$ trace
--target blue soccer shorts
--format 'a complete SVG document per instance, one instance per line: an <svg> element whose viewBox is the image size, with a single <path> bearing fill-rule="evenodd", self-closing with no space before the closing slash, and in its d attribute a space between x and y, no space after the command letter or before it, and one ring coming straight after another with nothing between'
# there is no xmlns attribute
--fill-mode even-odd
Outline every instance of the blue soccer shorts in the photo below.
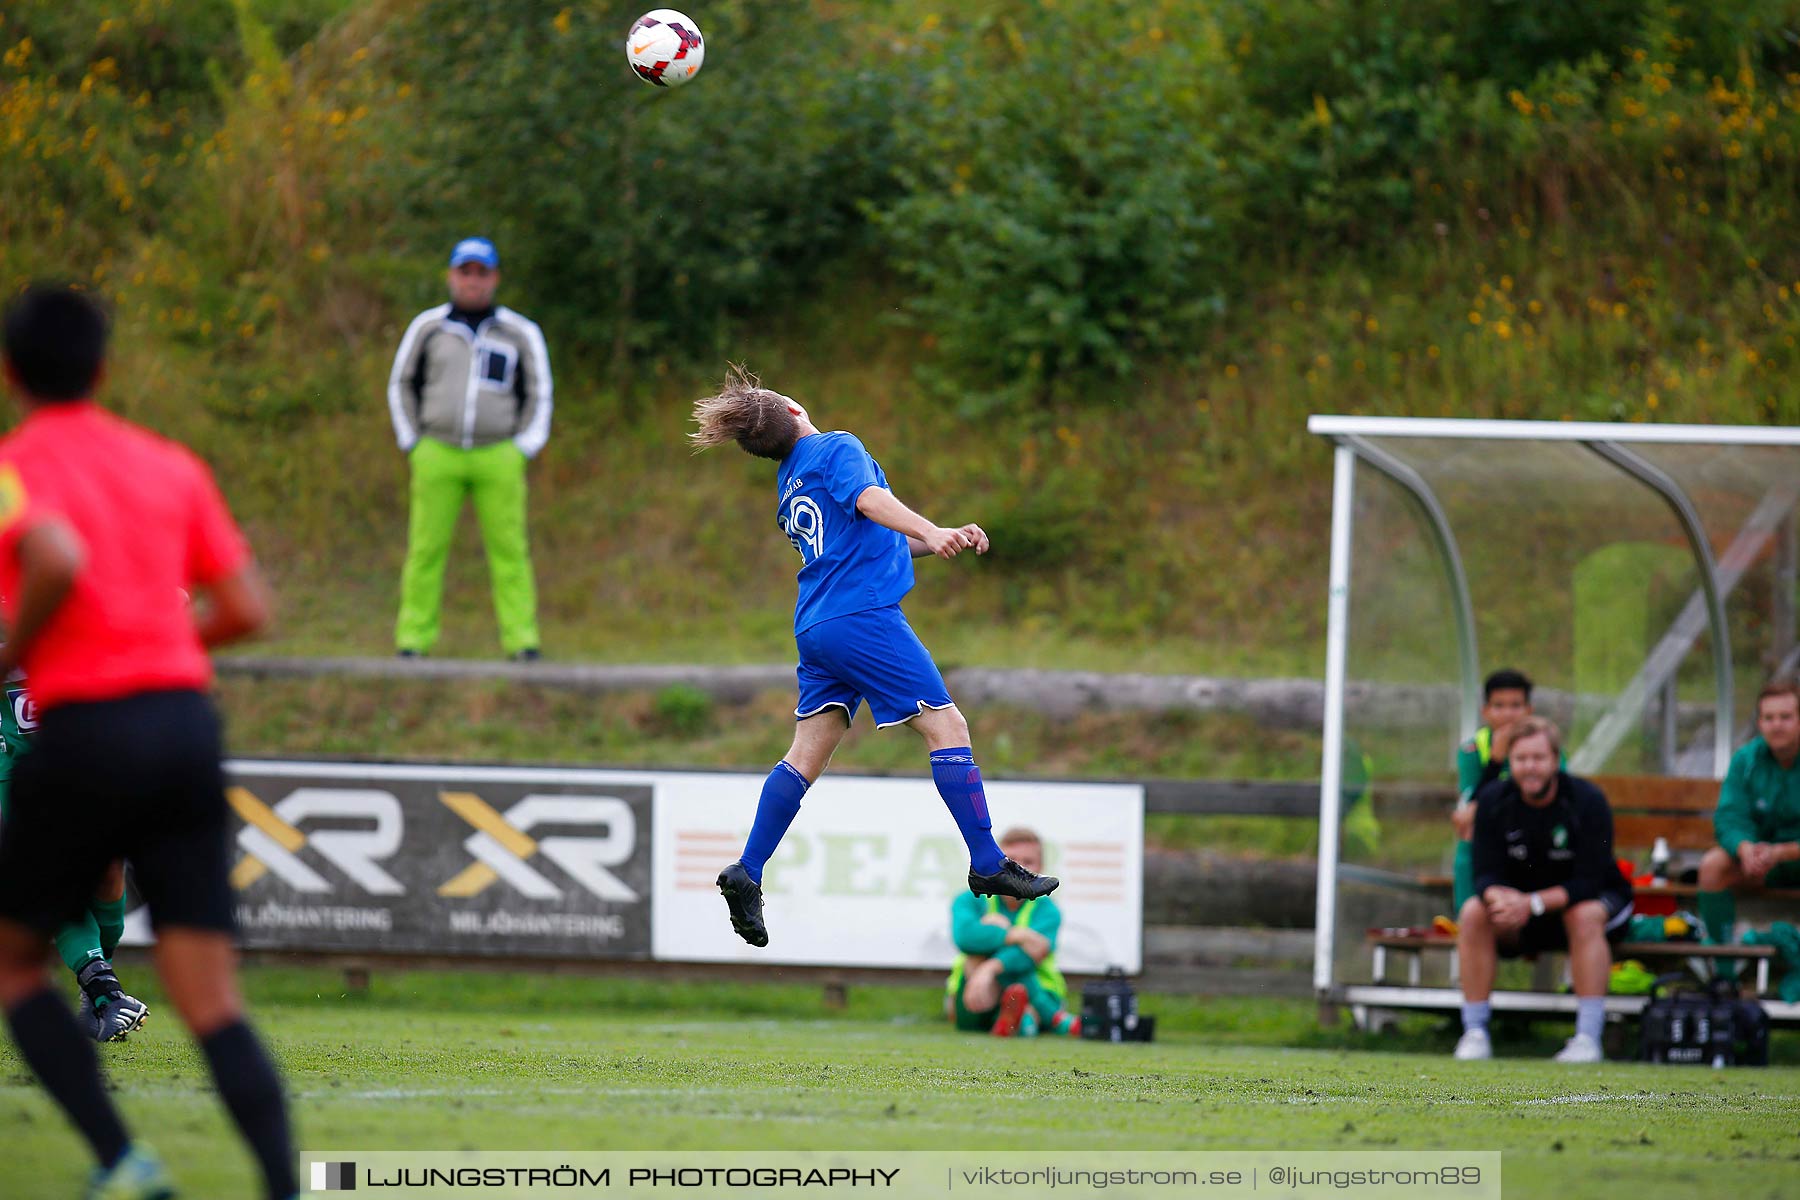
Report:
<svg viewBox="0 0 1800 1200"><path fill-rule="evenodd" d="M833 618L812 626L797 636L799 653L797 718L804 719L832 707L841 707L852 722L861 702L866 699L878 729L905 723L925 711L954 706L938 668L897 605Z"/></svg>

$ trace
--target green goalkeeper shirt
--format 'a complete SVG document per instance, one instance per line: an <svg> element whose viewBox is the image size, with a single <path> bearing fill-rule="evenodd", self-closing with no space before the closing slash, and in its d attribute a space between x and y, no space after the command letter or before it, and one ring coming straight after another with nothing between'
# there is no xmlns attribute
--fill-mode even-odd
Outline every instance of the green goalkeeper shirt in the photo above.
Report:
<svg viewBox="0 0 1800 1200"><path fill-rule="evenodd" d="M1487 769L1492 757L1491 745L1492 731L1488 725L1480 726L1475 735L1460 744L1457 753L1458 788L1460 801L1467 803L1481 787L1504 772L1504 762L1490 775Z"/></svg>
<svg viewBox="0 0 1800 1200"><path fill-rule="evenodd" d="M1734 856L1744 842L1779 843L1800 841L1800 762L1785 768L1777 761L1760 735L1733 753L1713 821L1719 845Z"/></svg>

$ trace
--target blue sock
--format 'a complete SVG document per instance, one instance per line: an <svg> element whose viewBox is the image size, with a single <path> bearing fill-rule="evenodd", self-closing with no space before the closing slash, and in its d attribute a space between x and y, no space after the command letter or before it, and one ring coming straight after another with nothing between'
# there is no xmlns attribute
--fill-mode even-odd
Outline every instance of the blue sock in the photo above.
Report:
<svg viewBox="0 0 1800 1200"><path fill-rule="evenodd" d="M1465 1001L1462 1005L1462 1021L1465 1032L1476 1029L1486 1030L1490 1021L1491 1001Z"/></svg>
<svg viewBox="0 0 1800 1200"><path fill-rule="evenodd" d="M752 827L740 860L753 880L760 885L764 865L777 848L800 808L802 798L810 785L803 775L783 760L777 763L765 780Z"/></svg>
<svg viewBox="0 0 1800 1200"><path fill-rule="evenodd" d="M1605 1004L1604 997L1579 997L1578 1002L1576 1028L1578 1035L1585 1034L1596 1042L1601 1041L1604 1029L1605 1015Z"/></svg>
<svg viewBox="0 0 1800 1200"><path fill-rule="evenodd" d="M934 782L968 846L972 869L979 874L992 874L999 869L1005 858L993 838L980 772L969 747L952 747L931 752L930 758Z"/></svg>

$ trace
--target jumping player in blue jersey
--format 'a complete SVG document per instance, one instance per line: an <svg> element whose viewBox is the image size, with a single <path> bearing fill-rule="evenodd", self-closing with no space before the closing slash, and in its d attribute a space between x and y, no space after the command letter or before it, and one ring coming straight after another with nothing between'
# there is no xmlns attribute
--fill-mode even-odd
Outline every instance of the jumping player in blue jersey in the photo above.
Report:
<svg viewBox="0 0 1800 1200"><path fill-rule="evenodd" d="M914 583L913 558L934 555L948 560L964 550L986 553L990 540L977 524L942 528L905 506L890 491L882 469L852 433L819 431L802 406L734 365L722 391L695 404L692 441L698 449L734 442L750 454L779 461L777 523L802 557L794 628L799 651L797 721L793 745L766 779L743 855L717 877L735 931L754 947L768 944L761 888L762 869L798 812L803 794L826 768L864 700L878 728L907 724L925 740L934 782L970 849L969 891L1028 900L1051 893L1060 881L1032 873L1004 856L995 841L967 724L946 689L940 673L898 606Z"/></svg>

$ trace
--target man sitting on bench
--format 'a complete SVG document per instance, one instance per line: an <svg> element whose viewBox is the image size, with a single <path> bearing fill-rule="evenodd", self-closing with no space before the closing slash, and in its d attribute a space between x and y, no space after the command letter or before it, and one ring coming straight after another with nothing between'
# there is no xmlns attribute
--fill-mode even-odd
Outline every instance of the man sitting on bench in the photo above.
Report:
<svg viewBox="0 0 1800 1200"><path fill-rule="evenodd" d="M1709 943L1732 944L1736 914L1735 891L1747 888L1800 886L1800 719L1800 683L1786 680L1768 683L1759 693L1756 710L1758 735L1734 753L1721 789L1713 827L1719 844L1706 852L1700 864L1696 903ZM1736 962L1720 960L1714 970L1734 974Z"/></svg>
<svg viewBox="0 0 1800 1200"><path fill-rule="evenodd" d="M1454 1051L1459 1061L1492 1057L1488 1026L1498 958L1567 950L1578 1005L1576 1033L1554 1057L1559 1063L1601 1062L1605 996L1612 962L1611 943L1622 939L1632 914L1632 889L1614 860L1612 816L1604 795L1591 783L1558 769L1562 735L1551 721L1534 715L1515 725L1508 756L1508 777L1491 782L1479 792L1472 848L1475 893L1460 910L1458 942L1465 1030Z"/></svg>

